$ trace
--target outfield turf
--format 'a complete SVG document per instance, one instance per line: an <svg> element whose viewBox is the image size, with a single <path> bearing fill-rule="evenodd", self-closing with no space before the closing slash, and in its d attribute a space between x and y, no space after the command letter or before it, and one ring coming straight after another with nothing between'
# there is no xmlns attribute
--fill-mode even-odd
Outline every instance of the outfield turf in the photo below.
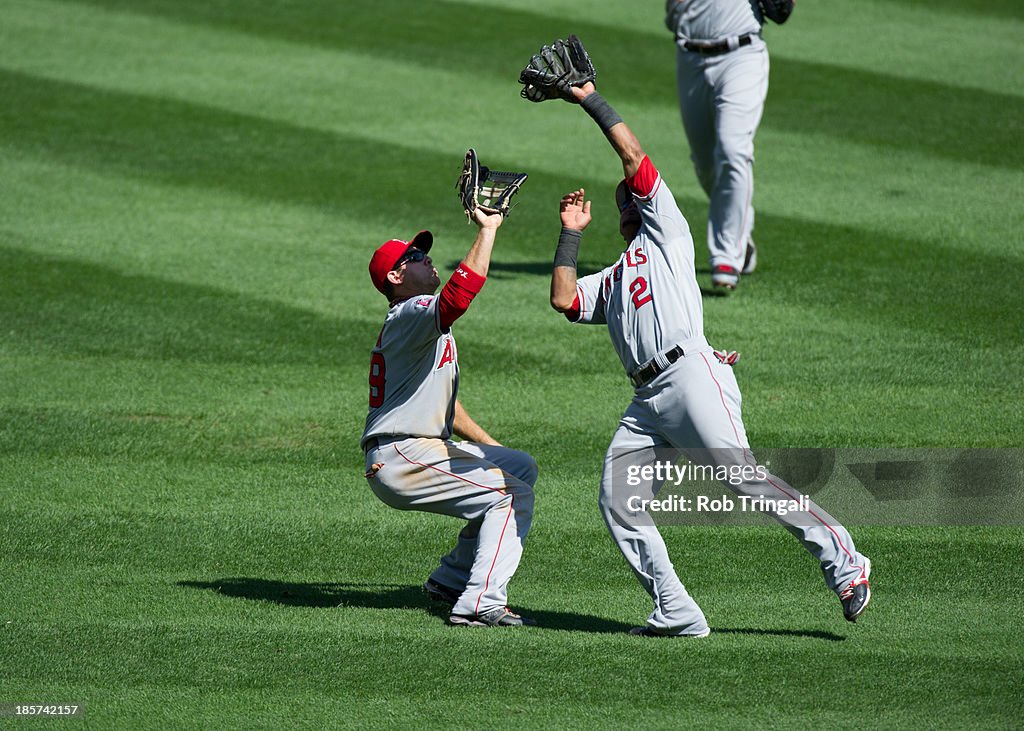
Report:
<svg viewBox="0 0 1024 731"><path fill-rule="evenodd" d="M675 103L674 51L658 3L610 2L549 1L409 0L4 0L0 26L0 702L85 702L87 728L351 728L1018 727L1023 712L1022 527L849 527L875 565L873 605L856 626L847 624L812 560L779 527L666 527L675 563L715 629L707 641L647 641L624 634L646 617L650 604L609 538L595 506L601 457L631 391L603 331L569 326L547 306L547 280L561 194L583 184L595 201L580 268L594 270L618 256L612 191L622 169L587 116L561 103L530 105L518 98L517 71L540 43L577 31L595 57L601 89L629 122L668 181L697 234L699 275L706 286L705 201L693 174ZM706 330L713 345L739 350L747 432L754 447L1022 447L1024 265L1024 10L1017 0L862 0L855 9L802 1L786 28L767 27L772 81L757 144L757 232L762 265L733 298L704 298ZM541 467L536 519L510 601L542 626L514 632L451 629L417 589L460 527L451 519L389 510L366 489L358 440L365 415L368 356L386 308L365 274L370 252L385 239L434 230L436 263L448 273L472 241L452 187L467 146L493 167L531 173L498 239L490 281L458 329L465 406L498 440L533 453Z"/></svg>

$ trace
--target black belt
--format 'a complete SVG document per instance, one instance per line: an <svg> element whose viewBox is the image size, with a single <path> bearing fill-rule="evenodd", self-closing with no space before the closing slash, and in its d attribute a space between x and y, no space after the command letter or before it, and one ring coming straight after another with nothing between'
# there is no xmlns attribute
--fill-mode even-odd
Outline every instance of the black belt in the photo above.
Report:
<svg viewBox="0 0 1024 731"><path fill-rule="evenodd" d="M368 440L367 441L364 446L364 453L368 453L370 450L375 449L379 446L379 440L375 437Z"/></svg>
<svg viewBox="0 0 1024 731"><path fill-rule="evenodd" d="M725 41L706 43L687 41L683 44L686 50L709 56L720 55L732 50L727 40ZM753 38L758 37L759 33L748 33L738 37L738 44L736 48L751 45Z"/></svg>
<svg viewBox="0 0 1024 731"><path fill-rule="evenodd" d="M684 355L684 351L682 347L678 345L668 351L664 355L669 364L663 367L653 360L647 365L640 369L630 376L630 380L636 388L640 388L651 381Z"/></svg>

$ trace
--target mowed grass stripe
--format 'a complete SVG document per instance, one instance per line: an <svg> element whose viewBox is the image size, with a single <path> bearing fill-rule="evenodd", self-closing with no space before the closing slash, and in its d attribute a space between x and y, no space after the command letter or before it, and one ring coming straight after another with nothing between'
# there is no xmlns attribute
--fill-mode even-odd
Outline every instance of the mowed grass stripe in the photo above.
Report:
<svg viewBox="0 0 1024 731"><path fill-rule="evenodd" d="M757 136L755 171L755 207L758 219L755 233L772 245L760 223L762 214L861 228L868 235L864 244L871 245L873 233L896 238L932 242L934 246L988 251L1014 257L1024 257L1024 248L1013 245L1015 233L1024 223L1024 212L1008 204L1011 191L1024 184L1024 170L997 170L981 165L922 157L914 151L887 153L884 174L879 169L877 148L857 143L839 143L824 134L762 131ZM698 211L688 197L699 192L692 170L679 168L673 190L688 216ZM685 151L685 145L678 142L657 152Z"/></svg>
<svg viewBox="0 0 1024 731"><path fill-rule="evenodd" d="M74 65L62 64L34 51L45 39L45 24L40 25L37 13L25 16L20 33L10 35L8 70L102 91L127 94L126 101L138 97L172 99L327 133L339 132L385 144L439 151L453 156L444 183L449 187L460 165L462 153L470 143L488 150L488 164L523 164L521 154L525 142L513 115L490 113L502 96L512 109L526 112L514 79L491 98L463 93L479 82L471 70L436 71L431 86L420 83L421 65L375 54L255 37L228 27L210 28L126 13L103 12L60 3L50 10L83 29L66 40L67 55L77 58ZM570 115L558 122L533 120L536 129L568 136L582 125ZM123 63L112 72L108 57L93 54L95 46L118 47ZM346 168L373 171L372 160L364 164L354 150ZM489 148L482 147L480 120L488 119L486 137L504 142ZM152 46L178 48L175 52L154 57ZM412 158L403 169L418 170ZM210 74L209 63L216 63L219 73ZM398 88L402 102L395 102Z"/></svg>
<svg viewBox="0 0 1024 731"><path fill-rule="evenodd" d="M123 273L113 268L66 258L44 256L25 250L0 246L0 261L10 278L0 301L12 344L20 342L36 351L157 360L181 360L196 363L294 364L336 366L355 351L347 336L354 330L369 333L370 323L338 313L330 317L258 297L232 293L223 289L177 282L147 274Z"/></svg>
<svg viewBox="0 0 1024 731"><path fill-rule="evenodd" d="M11 287L0 298L0 305L11 327L8 336L12 345L23 343L27 352L143 360L260 365L300 365L347 368L355 357L361 370L367 345L379 331L381 310L368 317L349 318L342 307L330 316L252 296L140 274L123 274L115 269L64 258L41 256L26 250L0 247L0 259L11 276ZM502 342L482 338L472 346L473 356L488 361L507 361L507 373L538 372L546 366L574 366L576 376L598 374L598 369L566 352L548 356L529 346L532 335L518 330ZM557 330L545 336L552 341L558 340ZM544 312L543 301L535 309Z"/></svg>
<svg viewBox="0 0 1024 731"><path fill-rule="evenodd" d="M858 4L858 13L844 13L824 4L804 4L783 28L768 23L764 30L773 63L779 58L814 62L824 59L833 65L912 80L918 80L1021 97L1024 93L1020 76L1014 70L1021 57L1019 37L1024 30L1024 16L1018 3L1016 19L1004 16L998 9L1000 0L977 0L961 3L921 3L914 0L866 0Z"/></svg>
<svg viewBox="0 0 1024 731"><path fill-rule="evenodd" d="M1024 154L1013 142L1019 137L1024 116L1024 97L967 89L933 81L908 80L881 73L850 69L827 63L774 59L773 86L799 104L799 110L783 118L766 116L764 125L803 130L822 130L841 138L887 147L919 149L936 156L1018 168L1024 163ZM539 30L552 19L515 10L493 10L482 19L472 7L439 1L418 11L414 22L400 25L389 34L387 58L403 58L418 66L474 69L476 74L489 73L512 84L523 61L514 60L533 50ZM380 4L346 5L344 12L327 3L303 5L303 10L288 13L282 23L273 13L257 12L236 3L150 1L147 12L189 22L226 27L276 39L350 50L356 48L376 53L380 43L377 32L381 9ZM583 24L577 31L586 37L596 58L631 59L631 67L646 69L644 74L606 72L601 85L617 100L625 96L647 104L668 102L673 89L670 44L653 43L650 34ZM475 36L457 30L471 22L479 33L492 23L495 29L484 54ZM110 0L107 9L140 11L138 3Z"/></svg>
<svg viewBox="0 0 1024 731"><path fill-rule="evenodd" d="M928 4L929 8L941 11L967 19L982 16L998 20L1010 20L1024 23L1024 10L1019 3L1014 0L936 0ZM885 0L880 6L890 5L895 6L909 6L917 10L922 6L914 0Z"/></svg>
<svg viewBox="0 0 1024 731"><path fill-rule="evenodd" d="M358 165L364 170L399 170L411 166L426 180L449 180L453 161L447 157L350 136L324 133L173 100L109 92L4 70L0 75L0 87L11 102L0 119L6 143L90 168L96 167L129 176L177 184L226 189L249 196L340 211L348 215L371 218L392 191L392 180L383 176L360 176L356 181L347 175L349 165ZM420 208L437 193L422 194L419 186L409 186L406 206ZM344 190L358 185L363 195L345 197Z"/></svg>
<svg viewBox="0 0 1024 731"><path fill-rule="evenodd" d="M923 213L929 208L938 208L946 212L954 205L963 205L960 197L950 198L949 191L956 190L956 184L951 180L948 185L934 186L931 195L924 191L918 192L915 187L922 180L928 180L944 168L939 168L935 171L931 171L926 175L922 174L915 177L907 175L902 175L902 179L896 178L897 170L894 175L887 176L885 182L887 194L900 198L903 202L920 210L919 216L927 221L930 217ZM558 195L565 186L574 186L584 177L590 178L589 170L580 174L564 177L565 182L560 185L548 185L545 190L541 191L536 186L543 185L548 182L537 177L537 172L545 172L545 166L538 167L531 163L530 170L535 173L534 178L536 182L532 182L521 198L528 209L532 203L535 208L543 204L544 198ZM867 209L869 203L876 203L875 199L869 197L864 201L865 205L861 205L856 195L861 191L869 192L877 189L878 180L876 171L864 169L859 175L847 170L842 170L842 178L852 181L863 180L859 185L855 185L848 193L840 196L844 199L849 199L850 209L863 210ZM657 130L668 125L658 125L653 128L652 142L649 146L656 154L664 149L675 150L682 147L679 141L681 136L673 123L669 129L669 133L658 135ZM684 165L676 164L675 160L662 153L658 158L665 169L674 173L679 170L683 170L683 174L675 174L671 176L673 181L683 181L676 183L677 195L680 190L693 190L695 187L690 180L691 175ZM391 163L397 158L401 160L401 165L406 169L424 170L422 166L417 164L416 158L406 152L407 148L399 140L398 145L402 151L396 153L394 157L384 162ZM992 226L1010 232L1017 229L1010 218L1000 218L994 215L987 217L985 223L989 224L990 220L994 219ZM232 130L233 124L225 122L226 129L220 140L213 141L223 146L236 144L234 140L238 133ZM996 191L988 186L971 185L970 190L979 192L974 197L975 202L979 199L993 201L992 193ZM553 122L557 123L570 118L571 115L559 115L545 114L541 116L530 116L529 120L540 120L544 126ZM954 168L947 170L946 174L955 179L966 177L976 179L978 173L967 170L958 174ZM770 196L772 190L779 186L772 187L770 182L763 182L759 187L759 199ZM279 134L285 134L293 140L302 138L304 134L304 124L299 124L293 133L289 133L282 130ZM437 182L447 184L451 175L450 164L444 166L444 174L438 172ZM1002 239L1003 234L992 231L992 235L986 238L986 244L990 246ZM554 149L550 143L543 148L542 156L547 164ZM131 95L123 98L121 104L130 107L137 103L138 97ZM602 177L613 178L613 173L612 166L600 166ZM440 190L444 185L435 186L431 185L424 185L422 190ZM295 154L294 143L285 146L289 154ZM685 209L690 210L690 199L683 197ZM445 201L445 198L438 197L434 202L451 204L449 200ZM369 138L363 142L370 147L374 146L373 138ZM315 136L311 141L314 149L320 149ZM178 113L188 115L188 107L181 107ZM651 126L648 121L643 128L646 133L650 130ZM771 147L765 148L760 149L768 149L768 156L776 154ZM445 125L444 129L455 129L456 125ZM407 136L400 134L395 136L400 140L404 140ZM293 95L294 98L308 98L308 95ZM516 154L514 162L519 163L522 159ZM816 171L812 166L807 173L812 175ZM346 197L340 189L338 198ZM217 94L223 94L224 89L217 89ZM350 199L359 200L360 196L351 196ZM907 165L912 167L912 162L908 157ZM595 137L595 143L599 145L601 141ZM236 124L245 125L244 121L240 120ZM238 88L239 84L233 84L232 88ZM394 143L390 140L385 140L389 145ZM771 157L766 161L771 165ZM771 180L761 177L762 181ZM209 94L211 90L207 89L205 93ZM273 145L276 140L267 143ZM529 161L532 157L527 157L525 161ZM460 148L464 140L460 140ZM538 195L534 195L534 191L538 191ZM612 172L604 173L605 169ZM315 164L312 169L318 169ZM837 166L837 172L842 168ZM88 93L83 89L81 93ZM188 138L187 131L184 137ZM662 142L667 138L668 142ZM539 195L542 191L544 196ZM471 128L472 124L466 127Z"/></svg>
<svg viewBox="0 0 1024 731"><path fill-rule="evenodd" d="M354 85L360 90L355 93L356 98L364 99L368 82L364 75L358 75L354 80L350 75L345 78L343 69L351 69L352 65L367 59L350 59L335 72L345 79L340 94L328 95L312 93L303 84L295 85L295 67L312 84L313 73L308 62L299 62L307 50L297 46L289 58L290 63L282 65L263 64L253 77L253 84L266 85L275 74L281 78L273 83L279 95L288 100L286 104L275 102L277 110L274 114L275 118L292 116L296 121L298 127L304 127L315 123L324 125L325 131L332 128L352 130L354 134L359 134L358 129L367 129L367 124L379 122L385 110L377 108L378 104L372 102L358 106L365 110L353 116L353 104L339 106L338 97L347 97L346 90L351 91ZM139 63L129 64L132 73L140 77L135 84L141 88L152 87L156 81L156 88L166 88L168 75L177 78L175 85L182 89L192 88L190 95L200 98L215 98L215 104L228 104L228 98L235 98L229 105L237 109L244 106L236 101L247 97L239 91L246 88L234 74L211 78L207 75L178 71L179 62L175 62L174 70L145 59L153 59L147 48L140 47L132 50L132 55L139 55ZM531 135L526 138L530 144L523 144L522 135L506 141L510 149L509 157L514 158L516 163L529 164L530 172L544 171L557 147L539 142L542 136ZM668 105L665 109L671 111L657 114L663 121L652 127L649 119L642 127L645 139L651 140L649 146L656 153L664 149L675 150L681 147L681 135L672 119L675 115L670 93L666 97ZM465 144L465 138L473 135L456 133L458 129L472 129L472 123L463 126L438 119L439 133L436 138L441 143L428 142L421 137L417 139L417 146L424 146L436 150L454 150ZM955 205L964 205L960 197L950 198L948 192L957 189L958 183L951 181L948 185L932 186L932 194L925 196L925 202L915 200L917 196L901 195L901 202L905 205L915 205L923 210L930 205L945 211ZM541 121L541 127L555 125L549 132L550 137L562 130L567 120L574 119L571 114L535 114L517 115L516 122L531 125ZM151 30L152 23L139 20L140 28L102 25L94 31L98 34L102 33L106 43L118 43L121 39L134 36L146 29ZM371 138L379 139L383 142L403 146L410 138L407 132L401 131L413 121L411 116L405 117L401 116L387 126L395 131L383 132L385 136L382 140L376 132L371 133ZM853 182L863 177L868 178L848 192L855 193L860 190L869 191L877 189L879 181L877 170L865 170L862 176L851 175L844 169L841 176ZM907 184L892 179L899 171L898 167L887 176L885 181L886 189L899 188L893 195L909 188L912 192L917 181L910 179ZM401 85L401 74L410 72L411 68L405 69L391 62L384 62L381 72ZM685 176L671 175L672 179L686 181L692 176L685 166L673 167L671 162L663 153L657 156L664 169L674 172L677 168L685 170ZM239 51L230 54L235 60L235 65L241 65L244 57L251 54L253 49L245 50L245 40L234 40L241 45ZM214 43L215 35L208 31L204 32L212 38L202 41L196 41L197 54L189 54L201 57L204 47ZM106 74L109 78L109 64L104 62L91 72L86 72L82 78ZM971 185L969 191L980 191L974 200L992 198L988 188ZM959 180L965 177L976 179L977 173L966 170L960 173L949 171L948 175ZM251 111L258 116L265 116L270 113L269 105L262 102ZM759 187L759 197L763 197L769 188L763 182ZM927 180L935 176L937 171L924 175L923 171L917 178ZM116 79L107 79L116 86L125 83L120 76ZM439 86L438 94L454 82L450 80ZM510 107L521 111L529 105L516 104ZM806 174L811 175L819 171L812 166L808 168ZM149 73L139 76L138 68L150 69ZM761 150L768 150L767 155L772 155L773 147L761 146ZM329 64L339 60L327 56L323 61ZM523 202L528 202L531 193L529 189L524 194ZM347 110L344 115L330 111L336 108ZM176 28L170 37L177 38L181 31ZM309 100L318 97L318 104L310 106ZM418 100L414 94L407 103L414 104ZM677 182L677 193L687 189ZM864 209L852 200L851 208ZM908 166L915 169L919 167L908 159ZM271 67L287 69L287 71L270 71ZM645 117L650 115L649 105L645 105ZM1007 221L1006 230L1016 229ZM668 129L667 133L659 133L658 129ZM222 47L219 52L222 57L226 52ZM1000 235L995 235L989 240L997 240ZM771 165L771 158L762 156ZM769 103L769 115L774 105ZM293 45L279 42L278 46ZM534 189L536 183L531 183L530 189ZM232 139L229 133L224 139ZM786 146L791 146L792 142L787 141ZM193 59L192 64L198 65L197 61ZM846 194L841 198L845 199L850 196ZM180 93L171 88L172 93ZM922 213L921 218L929 218ZM164 43L172 42L165 38ZM347 54L335 54L342 57ZM831 158L835 153L829 152ZM148 83L145 79L154 80ZM122 16L117 17L124 22Z"/></svg>
<svg viewBox="0 0 1024 731"><path fill-rule="evenodd" d="M352 691L341 677L315 663L308 668L335 683L329 690L310 688L284 689L248 673L233 684L232 665L225 665L226 677L197 687L207 700L192 705L190 688L171 683L127 689L114 696L107 688L93 692L96 720L122 718L130 706L117 702L119 696L140 704L147 695L156 719L180 717L192 709L193 717L235 719L288 718L290 723L335 727L388 727L391 718L418 720L417 726L435 728L459 724L488 725L500 728L562 728L579 723L598 728L617 728L641 720L657 728L670 728L679 723L718 726L759 720L763 723L825 723L849 716L823 707L816 696L829 694L828 686L805 684L811 674L842 675L841 665L813 663L813 657L796 656L792 659L808 672L792 672L793 684L773 688L768 678L736 697L712 692L714 687L734 690L725 671L692 673L693 668L728 667L743 655L743 651L703 656L692 662L645 658L643 672L601 663L595 669L616 674L620 686L600 697L591 690L602 679L589 667L575 669L573 653L537 649L537 653L574 668L575 684L557 684L546 688L528 680L529 673L506 671L511 677L486 682L466 683L467 674L488 677L498 673L493 664L449 662L450 674L423 667L412 681L389 677ZM870 682L870 691L881 706L872 718L881 725L922 722L935 717L929 707L941 702L938 678L952 667L938 662L919 675L910 667L905 684L886 686L881 679ZM994 703L965 700L944 715L946 722L972 724L1003 722L1017 707L1011 699L998 698ZM308 654L280 648L278 667L306 664ZM896 703L907 686L915 688L912 704ZM660 680L656 674L674 671L674 678L685 672L687 681ZM563 702L535 707L549 692ZM296 705L317 706L294 717L288 712ZM884 668L881 661L863 665L868 674ZM978 675L985 678L1008 668L985 668ZM240 707L208 702L212 699L234 699ZM548 675L553 666L542 660L536 670ZM410 647L410 652L433 652L433 645ZM439 675L442 679L430 690L420 687ZM755 663L770 659L761 654L748 653ZM423 721L423 708L432 708L430 721ZM492 718L505 718L514 713L514 720L495 723ZM324 652L337 651L336 644L324 644ZM984 684L973 681L977 693L984 693ZM438 705L438 693L451 700ZM266 671L267 662L253 666ZM461 688L447 680L457 678Z"/></svg>
<svg viewBox="0 0 1024 731"><path fill-rule="evenodd" d="M10 265L48 292L76 271L90 270L100 281L74 282L63 295L71 299L103 288L105 282L121 281L127 288L122 296L154 301L158 291L197 294L206 303L220 291L229 300L249 302L244 307L256 315L264 305L281 310L308 310L319 318L369 319L379 324L379 301L369 299L373 287L359 279L368 291L360 298L351 257L361 257L385 238L415 226L420 213L410 211L376 223L340 211L265 199L256 201L237 191L210 187L186 174L183 182L139 178L103 166L87 168L59 153L60 145L52 152L2 146L5 156L4 180L11 184L2 209L9 212L0 226L0 247L11 249L10 257L24 260ZM455 211L447 229L466 237L465 220ZM150 284L155 291L129 285L130 281ZM47 260L56 264L48 275L45 270ZM351 193L348 189L338 189L339 199ZM442 241L449 233L434 227ZM455 204L454 194L444 204ZM187 145L187 139L170 141Z"/></svg>
<svg viewBox="0 0 1024 731"><path fill-rule="evenodd" d="M1024 99L930 82L898 78L829 65L779 58L773 60L773 98L763 126L792 130L825 132L841 139L905 149L919 149L926 144L929 155L1021 168L1021 160L1012 141L1020 136L1021 122ZM671 64L650 44L635 38L634 53L623 56L608 48L608 56L617 58L648 54L637 64L651 71L618 90L624 75L609 71L604 77L617 98L633 96L645 105L673 105ZM364 37L352 23L371 22L376 11L365 11L363 16L351 13L331 24L322 17L328 8L311 9L325 26L319 30L335 34L329 48L350 49ZM233 11L209 2L191 6L198 17L184 17L187 22L210 22L209 13L234 12L233 23L222 23L226 29L255 32L245 21L258 17L272 17L233 5ZM435 58L452 68L453 53L481 55L476 44L465 43L465 48L446 43L440 57L436 50L419 57L410 67L419 67ZM421 37L436 40L451 32L451 19L441 14ZM273 38L294 43L299 39L278 23L260 31L278 34ZM188 5L156 4L153 13L183 13ZM370 98L364 83L362 92L354 94L351 106L359 106ZM307 89L306 98L331 95L327 89ZM394 109L379 108L376 121L393 116ZM412 46L397 42L397 54L400 58ZM509 106L525 107L509 93ZM488 59L500 56L500 46L487 55ZM481 59L470 66L479 75ZM435 93L443 95L446 84L441 83ZM778 110L792 110L781 117ZM825 87L834 93L820 94ZM201 45L199 53L210 52ZM507 84L515 85L513 74ZM606 29L602 36L612 36Z"/></svg>
<svg viewBox="0 0 1024 731"><path fill-rule="evenodd" d="M879 16L889 18L894 27L909 25L918 31L918 35L926 37L932 27L916 27L925 24L918 22L916 26L907 19L931 18L933 25L949 26L951 21L976 24L985 29L1000 28L1007 31L1014 26L1006 20L1024 21L1024 11L1015 0L943 0L924 6L915 0L864 0L862 11L855 15L841 15L826 7L813 6L800 9L800 19L810 16L827 27L820 29L831 33L842 27L852 31L874 23ZM646 31L655 37L664 37L665 30L662 25L664 14L664 6L637 7L614 5L600 7L600 12L588 16L585 21L604 27L613 28L629 26L637 32ZM573 0L549 0L541 10L532 0L508 0L505 4L509 8L556 20L571 18L577 8ZM476 9L489 6L487 0L444 0ZM799 27L792 23L785 28L787 33L800 33L789 29ZM777 26L767 24L768 32L772 32Z"/></svg>

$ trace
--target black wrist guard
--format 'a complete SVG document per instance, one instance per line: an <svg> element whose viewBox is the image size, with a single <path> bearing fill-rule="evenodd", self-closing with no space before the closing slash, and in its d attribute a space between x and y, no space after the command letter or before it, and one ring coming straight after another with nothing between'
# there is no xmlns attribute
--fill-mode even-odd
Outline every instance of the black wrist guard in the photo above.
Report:
<svg viewBox="0 0 1024 731"><path fill-rule="evenodd" d="M561 230L553 264L554 267L563 266L570 267L576 270L577 264L577 258L582 236L582 231L568 228L563 226Z"/></svg>
<svg viewBox="0 0 1024 731"><path fill-rule="evenodd" d="M621 117L601 95L595 91L583 99L580 104L584 109L598 124L604 133L608 133L611 128L623 121Z"/></svg>

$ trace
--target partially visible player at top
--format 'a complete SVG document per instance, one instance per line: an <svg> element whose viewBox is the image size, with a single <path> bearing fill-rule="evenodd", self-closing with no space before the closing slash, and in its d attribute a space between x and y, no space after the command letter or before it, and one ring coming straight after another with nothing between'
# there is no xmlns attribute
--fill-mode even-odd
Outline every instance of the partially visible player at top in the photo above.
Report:
<svg viewBox="0 0 1024 731"><path fill-rule="evenodd" d="M761 32L765 17L758 0L666 0L666 25L675 38L678 96L682 120L698 181L709 198L707 237L714 290L727 294L738 286L741 276L752 273L757 265L757 248L753 240L754 138L762 116L769 80L769 54Z"/></svg>
<svg viewBox="0 0 1024 731"><path fill-rule="evenodd" d="M451 606L449 623L462 626L520 626L534 622L507 609L507 586L519 563L532 518L537 465L528 454L501 446L466 413L458 399L459 375L458 355L452 325L464 313L484 285L501 214L488 215L478 209L472 214L479 231L468 253L438 295L440 280L429 254L434 239L429 231L422 231L409 242L391 239L376 250L368 267L374 286L389 300L389 310L371 357L369 408L361 444L365 452L366 478L377 497L391 507L453 516L467 521L450 553L444 556L423 587L429 596ZM465 441L451 441L453 433Z"/></svg>
<svg viewBox="0 0 1024 731"><path fill-rule="evenodd" d="M694 463L719 467L747 466L744 483L726 485L739 494L784 502L800 497L792 487L764 470L758 470L746 438L741 415L741 395L733 373L734 354L713 351L704 336L701 294L695 277L693 241L687 224L667 185L627 125L590 83L570 88L573 97L599 124L621 161L625 177L616 190L620 232L627 246L616 262L602 271L577 279L576 261L582 236L593 217L583 188L569 193L560 200L562 229L552 271L550 304L573 322L606 325L613 345L636 391L619 424L605 458L599 503L611 535L655 605L644 627L635 628L633 634L661 636L704 636L711 632L704 613L679 580L663 539L649 514L627 498L633 494L656 495L662 485L652 480L632 491L622 479L627 470L654 464L659 448L678 448ZM811 502L807 510L771 512L819 562L827 585L838 595L846 620L855 621L870 601L870 561L857 551L848 530Z"/></svg>

